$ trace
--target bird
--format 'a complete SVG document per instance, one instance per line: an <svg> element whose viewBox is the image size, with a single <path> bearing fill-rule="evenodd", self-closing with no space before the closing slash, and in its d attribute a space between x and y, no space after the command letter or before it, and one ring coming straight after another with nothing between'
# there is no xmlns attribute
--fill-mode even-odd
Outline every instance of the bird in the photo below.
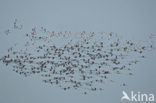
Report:
<svg viewBox="0 0 156 103"><path fill-rule="evenodd" d="M148 51L148 48L153 48L153 45L146 45L140 44L140 47L136 46L137 42L133 42L130 40L121 40L118 36L111 32L107 34L103 32L99 34L100 33L84 31L77 33L76 32L77 38L73 38L72 34L76 34L66 30L65 32L61 31L57 32L53 30L52 32L46 28L42 27L38 29L33 27L32 30L24 35L27 38L23 47L24 48L19 48L16 46L12 46L8 49L8 53L1 58L0 62L4 63L7 66L12 66L12 70L17 73L26 77L37 74L43 77L45 83L49 83L53 86L57 86L64 90L73 89L79 90L80 89L85 90L83 92L86 96L89 92L87 91L93 91L95 92L99 90L101 91L105 88L97 86L104 83L106 79L113 80L109 78L116 74L120 75L123 70L129 75L132 75L132 66L142 59L145 59L144 55L144 51ZM57 41L61 40L62 44L61 46L54 41L58 40ZM19 27L16 19L15 25L16 29ZM125 93L123 90L124 99ZM142 58L136 58L140 56Z"/></svg>

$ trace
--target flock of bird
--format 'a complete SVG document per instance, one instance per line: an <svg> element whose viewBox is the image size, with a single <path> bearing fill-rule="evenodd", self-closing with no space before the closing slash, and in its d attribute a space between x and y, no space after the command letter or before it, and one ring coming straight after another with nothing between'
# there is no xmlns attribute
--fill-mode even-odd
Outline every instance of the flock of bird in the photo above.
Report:
<svg viewBox="0 0 156 103"><path fill-rule="evenodd" d="M8 54L4 56L0 59L6 66L11 66L13 71L17 73L26 77L33 75L39 75L43 77L43 82L51 84L53 86L57 86L61 88L65 91L71 89L78 89L76 90L82 89L84 94L86 94L90 91L100 91L105 90L103 86L106 80L113 81L111 77L116 74L119 75L125 74L129 75L133 75L132 70L132 66L141 60L145 58L145 54L146 52L154 49L152 42L150 42L152 38L156 38L152 33L146 42L142 41L143 42L135 42L131 40L123 40L116 34L112 32L111 33L99 32L98 33L92 32L87 32L85 31L73 33L69 31L62 32L50 31L43 27L40 28L34 27L30 32L23 35L26 39L24 42L23 48L18 47L16 44L8 49ZM23 30L23 25L17 25L17 18L13 25L13 30ZM11 30L9 29L5 31L6 36L7 35L11 34Z"/></svg>

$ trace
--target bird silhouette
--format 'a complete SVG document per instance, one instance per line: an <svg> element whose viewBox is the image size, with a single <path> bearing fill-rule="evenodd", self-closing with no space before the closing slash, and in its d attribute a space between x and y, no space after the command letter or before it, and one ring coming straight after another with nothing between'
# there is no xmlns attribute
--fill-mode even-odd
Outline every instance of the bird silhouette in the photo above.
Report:
<svg viewBox="0 0 156 103"><path fill-rule="evenodd" d="M45 83L49 83L53 86L57 86L66 91L70 89L77 89L95 91L101 90L100 91L104 90L103 86L99 87L104 84L106 79L112 81L111 77L115 74L121 74L123 70L127 72L125 74L132 75L131 67L142 59L145 59L145 51L152 50L154 49L154 45L149 43L145 45L129 40L119 40L122 39L112 32L108 34L103 33L89 32L85 31L73 33L71 31L67 32L68 31L62 32L50 31L46 28L42 27L40 29L33 27L31 31L23 34L27 38L22 48L17 45L11 46L8 50L8 54L0 58L0 61L8 66L13 66L13 71L17 73L26 77L32 75L38 75L43 77ZM9 29L4 33L13 33L12 31L21 29L21 32L24 28L20 27L20 25L17 25L17 20L14 20L14 29ZM130 100L130 99L124 90L122 100L125 99ZM88 94L89 92L85 90L84 94ZM60 40L60 44L55 42Z"/></svg>

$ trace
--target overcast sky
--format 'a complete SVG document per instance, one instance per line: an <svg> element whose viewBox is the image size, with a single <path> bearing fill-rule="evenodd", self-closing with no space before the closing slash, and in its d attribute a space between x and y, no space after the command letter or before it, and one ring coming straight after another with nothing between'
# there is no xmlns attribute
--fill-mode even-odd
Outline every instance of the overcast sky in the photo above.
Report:
<svg viewBox="0 0 156 103"><path fill-rule="evenodd" d="M156 0L0 0L0 56L4 55L8 47L11 45L12 41L20 41L20 37L11 36L7 38L2 32L11 26L16 17L22 25L27 29L25 30L31 30L32 27L38 27L42 26L47 28L51 30L61 31L68 30L75 32L84 30L89 31L96 31L113 32L117 33L125 38L131 39L142 40L146 38L150 33L156 34ZM156 83L154 83L156 70L156 63L153 61L156 61L156 52L149 52L147 56L146 60L143 60L138 64L134 66L135 71L134 72L135 75L131 77L117 78L117 79L125 82L129 85L123 88L119 84L121 83L109 83L104 85L106 89L102 92L93 93L85 96L77 91L73 91L65 92L57 88L41 83L41 79L36 76L25 78L11 71L11 68L5 66L4 64L0 63L0 103L106 103L110 103L121 102L120 99L122 95L122 90L131 91L154 92L156 95Z"/></svg>

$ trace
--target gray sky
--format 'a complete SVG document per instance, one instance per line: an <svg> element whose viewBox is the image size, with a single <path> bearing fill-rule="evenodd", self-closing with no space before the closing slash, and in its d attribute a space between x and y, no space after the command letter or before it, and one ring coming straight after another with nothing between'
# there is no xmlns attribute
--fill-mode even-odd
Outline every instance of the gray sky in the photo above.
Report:
<svg viewBox="0 0 156 103"><path fill-rule="evenodd" d="M154 0L63 0L0 0L0 48L0 57L4 55L7 49L14 41L19 41L23 38L13 36L5 37L3 31L11 26L15 18L16 18L23 24L27 31L30 31L33 26L38 27L43 26L51 30L62 31L66 30L70 30L74 32L83 30L90 31L96 31L113 32L117 33L127 39L131 39L142 40L146 38L150 33L156 34L156 12L156 1ZM135 71L134 72L135 75L131 77L127 76L123 76L123 78L116 78L119 80L124 81L129 85L126 87L120 87L120 83L108 83L104 85L106 89L102 92L92 93L85 96L77 91L71 91L65 92L59 89L46 84L42 83L40 78L36 76L25 78L11 71L11 68L5 66L4 64L0 63L0 103L57 103L94 103L101 103L108 102L110 103L121 102L120 99L122 95L122 90L131 91L131 90L145 92L152 92L156 94L156 83L154 83L154 78L156 78L156 63L153 61L156 61L156 55L155 51L151 51L153 52L147 53L147 58L134 66Z"/></svg>

